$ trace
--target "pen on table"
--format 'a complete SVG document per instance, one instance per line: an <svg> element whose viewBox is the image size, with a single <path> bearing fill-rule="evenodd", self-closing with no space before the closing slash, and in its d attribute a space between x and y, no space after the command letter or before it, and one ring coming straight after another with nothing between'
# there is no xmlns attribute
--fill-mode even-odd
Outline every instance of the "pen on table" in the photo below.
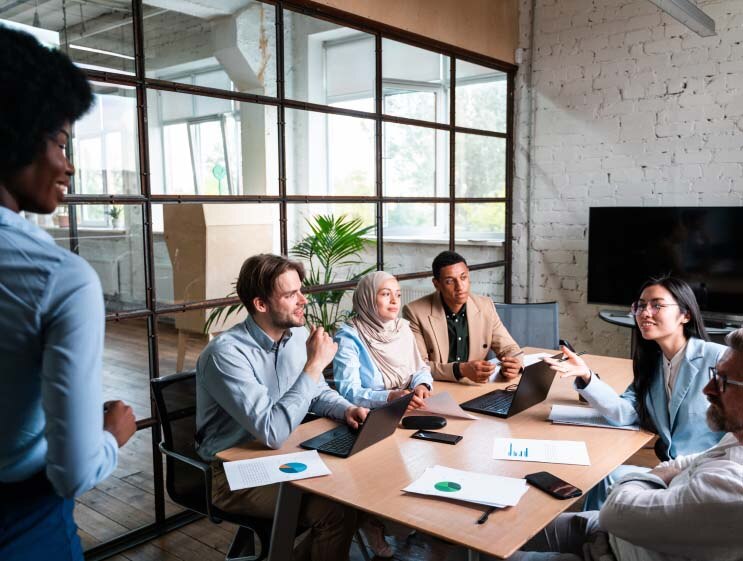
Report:
<svg viewBox="0 0 743 561"><path fill-rule="evenodd" d="M559 359L557 359L557 362L562 362L570 359L567 356ZM582 352L573 353L577 356L580 356L586 354L586 351L580 351Z"/></svg>
<svg viewBox="0 0 743 561"><path fill-rule="evenodd" d="M496 510L496 507L492 506L480 516L476 522L478 524L484 524L488 519L490 514Z"/></svg>

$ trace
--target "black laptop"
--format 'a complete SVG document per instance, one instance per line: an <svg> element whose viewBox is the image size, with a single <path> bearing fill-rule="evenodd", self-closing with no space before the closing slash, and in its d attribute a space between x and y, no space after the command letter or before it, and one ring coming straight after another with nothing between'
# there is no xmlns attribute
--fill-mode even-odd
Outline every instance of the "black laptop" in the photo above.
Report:
<svg viewBox="0 0 743 561"><path fill-rule="evenodd" d="M513 416L545 400L548 394L556 373L546 362L540 361L525 368L518 385L514 391L508 391L499 389L480 396L461 404L462 409L473 412L481 413L505 418ZM557 354L553 358L561 358L563 354Z"/></svg>
<svg viewBox="0 0 743 561"><path fill-rule="evenodd" d="M315 449L321 452L341 457L347 457L360 451L380 441L394 433L414 394L410 393L402 397L370 411L365 421L359 429L355 430L344 424L301 443L301 447L307 449Z"/></svg>

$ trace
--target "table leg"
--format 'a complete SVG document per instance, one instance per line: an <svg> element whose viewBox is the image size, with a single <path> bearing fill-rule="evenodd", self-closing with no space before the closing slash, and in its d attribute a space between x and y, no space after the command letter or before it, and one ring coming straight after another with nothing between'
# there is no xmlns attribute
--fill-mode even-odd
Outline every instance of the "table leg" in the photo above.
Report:
<svg viewBox="0 0 743 561"><path fill-rule="evenodd" d="M479 561L480 559L480 552L479 552L475 550L468 549L467 552L467 561Z"/></svg>
<svg viewBox="0 0 743 561"><path fill-rule="evenodd" d="M302 491L288 482L284 482L280 485L274 518L269 551L268 561L285 561L292 557L301 503Z"/></svg>

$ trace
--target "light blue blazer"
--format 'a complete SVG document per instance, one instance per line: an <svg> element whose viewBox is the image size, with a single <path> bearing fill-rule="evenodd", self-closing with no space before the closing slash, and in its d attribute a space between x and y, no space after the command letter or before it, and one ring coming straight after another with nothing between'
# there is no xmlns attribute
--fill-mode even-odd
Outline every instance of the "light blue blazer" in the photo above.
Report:
<svg viewBox="0 0 743 561"><path fill-rule="evenodd" d="M718 443L724 433L711 431L706 424L706 414L709 404L702 391L709 380L708 368L715 365L725 350L725 346L695 338L690 338L671 395L669 411L661 357L658 362L645 402L650 416L670 458L703 451ZM620 397L612 388L594 376L583 390L575 387L581 395L610 422L618 426L635 424L639 422L637 410L637 397L631 385Z"/></svg>
<svg viewBox="0 0 743 561"><path fill-rule="evenodd" d="M390 390L385 389L382 375L367 348L360 338L356 329L348 324L343 324L336 333L334 339L338 344L338 350L333 361L333 369L336 388L340 394L353 404L369 408L374 408L386 404ZM421 383L433 388L433 380L429 367L425 366L413 374L408 389L412 389ZM414 344L410 352L419 353L418 349Z"/></svg>

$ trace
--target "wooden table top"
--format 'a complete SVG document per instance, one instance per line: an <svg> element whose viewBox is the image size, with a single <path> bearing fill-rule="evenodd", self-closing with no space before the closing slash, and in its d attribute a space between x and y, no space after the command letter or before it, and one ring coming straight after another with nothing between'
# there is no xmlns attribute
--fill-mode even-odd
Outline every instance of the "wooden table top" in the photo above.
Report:
<svg viewBox="0 0 743 561"><path fill-rule="evenodd" d="M426 468L437 464L453 468L512 477L523 477L532 472L547 471L587 491L651 439L653 435L647 432L555 425L546 420L552 404L578 405L578 397L572 386L572 380L556 378L546 401L507 419L478 414L476 422L450 418L442 432L462 435L463 439L456 446L411 439L413 431L400 428L390 437L348 458L321 455L333 475L296 481L292 483L304 491L318 494L463 546L503 558L508 557L576 500L558 500L530 487L517 506L498 510L482 525L475 524L485 506L405 493L401 490L422 474ZM491 457L494 437L503 437L585 441L592 465L586 466L495 460ZM329 419L320 419L299 426L280 450L270 450L255 442L229 449L217 454L221 460L230 461L300 451L298 444L337 425ZM632 373L630 360L585 354L584 359L619 393L631 382ZM460 403L508 384L504 382L484 385L436 382L434 392L449 392ZM526 349L527 354L540 349Z"/></svg>

